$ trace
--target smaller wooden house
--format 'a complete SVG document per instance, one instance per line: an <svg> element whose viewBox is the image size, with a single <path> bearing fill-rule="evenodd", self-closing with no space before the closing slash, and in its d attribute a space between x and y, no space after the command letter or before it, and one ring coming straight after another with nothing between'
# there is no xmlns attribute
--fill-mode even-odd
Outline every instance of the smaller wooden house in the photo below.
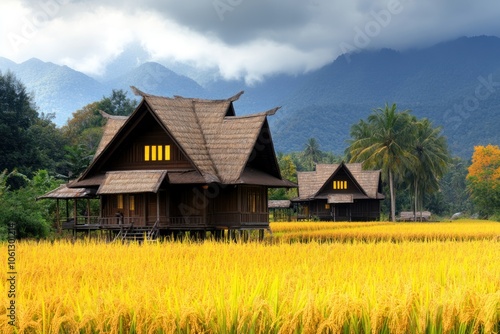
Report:
<svg viewBox="0 0 500 334"><path fill-rule="evenodd" d="M381 188L381 172L377 170L363 170L361 163L343 163L337 164L317 164L315 172L298 172L298 197L292 200L297 211L299 219L307 220L315 218L325 221L372 221L380 219L380 201L385 198Z"/></svg>

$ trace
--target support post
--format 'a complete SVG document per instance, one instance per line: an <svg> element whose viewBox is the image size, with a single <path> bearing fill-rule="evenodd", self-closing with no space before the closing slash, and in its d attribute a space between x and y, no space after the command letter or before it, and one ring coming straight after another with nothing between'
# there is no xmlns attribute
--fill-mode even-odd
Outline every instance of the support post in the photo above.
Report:
<svg viewBox="0 0 500 334"><path fill-rule="evenodd" d="M156 194L157 198L156 200L157 204L156 217L156 221L159 222L160 216L160 194L159 190Z"/></svg>
<svg viewBox="0 0 500 334"><path fill-rule="evenodd" d="M78 219L77 212L77 201L78 201L75 197L74 201L73 210L73 215L75 227L76 229L77 221L77 217Z"/></svg>
<svg viewBox="0 0 500 334"><path fill-rule="evenodd" d="M57 229L58 233L61 233L62 229L60 217L59 199L58 197L56 200L56 219Z"/></svg>
<svg viewBox="0 0 500 334"><path fill-rule="evenodd" d="M91 218L90 220L91 215L90 208L91 210L90 204L90 200L91 199L87 198L87 223L90 224L91 222Z"/></svg>

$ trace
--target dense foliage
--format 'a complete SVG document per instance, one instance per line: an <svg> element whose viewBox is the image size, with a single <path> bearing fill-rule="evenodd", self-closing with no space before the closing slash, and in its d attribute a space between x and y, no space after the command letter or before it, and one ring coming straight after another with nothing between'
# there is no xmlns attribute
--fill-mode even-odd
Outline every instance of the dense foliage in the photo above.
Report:
<svg viewBox="0 0 500 334"><path fill-rule="evenodd" d="M15 171L8 173L5 171L0 174L0 240L7 240L7 226L12 223L15 225L17 236L19 238L40 238L47 237L55 220L55 205L54 201L35 201L36 197L41 195L57 187L61 182L50 176L46 170L40 170L30 179L23 175ZM26 182L24 186L14 190L7 185L10 178L19 178Z"/></svg>
<svg viewBox="0 0 500 334"><path fill-rule="evenodd" d="M25 87L12 73L8 72L4 75L0 74L0 157L0 171L7 170L11 171L15 169L29 177L40 168L50 167L55 168L58 161L62 159L60 147L63 142L60 134L52 122L50 115L39 115L33 102L32 96L28 94Z"/></svg>
<svg viewBox="0 0 500 334"><path fill-rule="evenodd" d="M37 197L56 187L59 183L77 177L89 164L102 134L103 118L101 111L113 115L129 115L137 105L137 101L129 99L122 90L113 90L111 95L88 105L77 111L64 127L58 129L52 121L53 115L39 114L31 96L23 85L12 73L0 74L0 145L0 215L0 240L6 239L7 225L12 222L16 224L17 238L35 238L46 237L50 232L54 220L55 201L34 201Z"/></svg>

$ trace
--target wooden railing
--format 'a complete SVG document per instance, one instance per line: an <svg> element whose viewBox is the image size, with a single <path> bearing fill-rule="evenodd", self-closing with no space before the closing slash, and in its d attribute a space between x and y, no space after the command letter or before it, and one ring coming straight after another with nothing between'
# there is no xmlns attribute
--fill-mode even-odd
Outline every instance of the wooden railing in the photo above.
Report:
<svg viewBox="0 0 500 334"><path fill-rule="evenodd" d="M176 227L174 228L185 227L187 228L192 227L203 227L206 225L204 221L202 216L183 216L179 217L169 217L166 223L167 224L161 224L162 226L169 227Z"/></svg>
<svg viewBox="0 0 500 334"><path fill-rule="evenodd" d="M269 215L267 212L255 213L250 213L230 212L228 213L219 213L210 215L209 219L210 225L214 226L232 228L238 228L248 226L257 227L261 227L265 228L269 227Z"/></svg>
<svg viewBox="0 0 500 334"><path fill-rule="evenodd" d="M101 217L99 221L102 228L116 228L133 226L137 219L136 217Z"/></svg>
<svg viewBox="0 0 500 334"><path fill-rule="evenodd" d="M161 216L157 221L148 223L144 226L154 227L156 229L165 229L172 228L176 229L205 228L215 227L224 228L231 228L260 227L265 228L269 227L269 216L268 212L252 213L228 212L230 213L219 213L210 215L205 218L202 216L183 216L171 217ZM107 217L100 217L94 216L92 217L77 217L77 225L73 219L63 223L63 229L72 229L80 227L89 226L104 229L125 229L131 227L136 227L143 226L144 217L123 217L119 216Z"/></svg>
<svg viewBox="0 0 500 334"><path fill-rule="evenodd" d="M95 225L99 225L100 223L100 217L96 216L76 216L76 222L74 218L70 218L66 221L62 222L62 228L65 229L69 229L82 228Z"/></svg>

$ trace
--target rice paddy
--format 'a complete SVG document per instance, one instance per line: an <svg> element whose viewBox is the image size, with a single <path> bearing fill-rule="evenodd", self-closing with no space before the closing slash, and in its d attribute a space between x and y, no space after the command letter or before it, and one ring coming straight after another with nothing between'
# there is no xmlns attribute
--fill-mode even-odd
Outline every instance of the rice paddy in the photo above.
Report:
<svg viewBox="0 0 500 334"><path fill-rule="evenodd" d="M0 332L37 333L362 333L495 333L500 331L500 223L481 221L464 221L448 223L272 223L273 236L267 235L263 242L201 242L105 243L93 240L48 242L22 241L16 243L16 320L13 327L7 316L8 284L1 285ZM7 244L3 244L0 257L5 269L0 274L2 281L7 281Z"/></svg>

